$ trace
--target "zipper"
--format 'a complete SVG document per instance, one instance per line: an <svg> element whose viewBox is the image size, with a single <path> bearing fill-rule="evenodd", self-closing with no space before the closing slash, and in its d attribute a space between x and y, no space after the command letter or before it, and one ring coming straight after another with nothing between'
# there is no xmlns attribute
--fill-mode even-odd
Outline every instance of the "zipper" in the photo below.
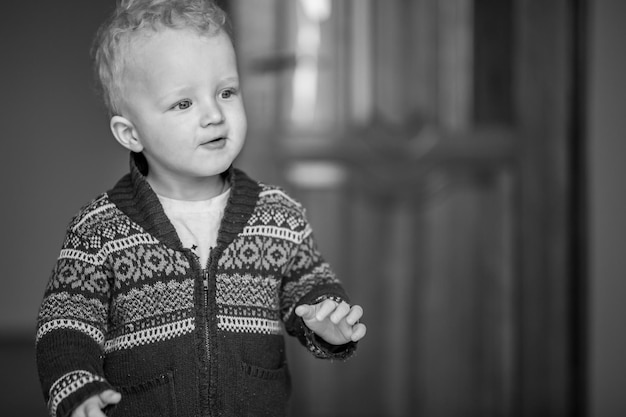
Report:
<svg viewBox="0 0 626 417"><path fill-rule="evenodd" d="M204 291L205 311L206 315L205 326L205 345L207 352L207 361L210 357L209 344L209 327L210 299L209 288L210 268L213 262L213 248L211 248L207 262L206 266L202 269L203 285Z"/></svg>
<svg viewBox="0 0 626 417"><path fill-rule="evenodd" d="M212 248L206 265L202 267L199 257L193 252L189 251L192 259L198 267L202 281L203 288L204 304L201 308L204 308L205 312L204 337L204 341L206 352L206 360L205 373L208 381L207 385L208 389L207 398L207 410L210 410L210 390L211 392L210 373L211 369L210 362L210 353L209 320L210 316L209 311L210 303L209 284L210 268L213 258L213 248Z"/></svg>
<svg viewBox="0 0 626 417"><path fill-rule="evenodd" d="M212 413L210 412L211 406L211 378L210 374L211 370L210 358L211 360L210 339L209 333L210 323L210 295L209 288L210 268L213 262L213 248L211 248L206 266L201 271L203 280L204 298L205 305L204 305L206 317L205 322L205 338L206 360L206 377L208 381L207 385L208 389L207 396L207 410L209 410L209 415Z"/></svg>
<svg viewBox="0 0 626 417"><path fill-rule="evenodd" d="M210 304L209 295L209 271L208 267L203 269L202 268L203 285L204 291L204 295L205 307L204 305L206 315L205 326L205 345L207 357L207 361L210 357L209 350L209 302Z"/></svg>

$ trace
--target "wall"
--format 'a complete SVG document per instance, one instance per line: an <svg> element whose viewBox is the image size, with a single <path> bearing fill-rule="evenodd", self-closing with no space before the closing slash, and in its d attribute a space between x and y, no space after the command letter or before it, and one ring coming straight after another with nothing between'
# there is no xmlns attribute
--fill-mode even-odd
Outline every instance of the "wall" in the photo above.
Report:
<svg viewBox="0 0 626 417"><path fill-rule="evenodd" d="M34 417L45 416L44 402L37 379L34 351L35 320L49 274L60 249L66 225L79 208L97 194L109 188L127 169L128 157L110 133L104 111L92 89L91 63L89 53L91 41L97 27L115 4L115 0L65 0L58 2L39 0L7 2L3 4L0 32L0 122L2 139L0 147L0 178L2 182L1 229L0 233L2 282L0 296L0 416L20 415Z"/></svg>
<svg viewBox="0 0 626 417"><path fill-rule="evenodd" d="M0 293L0 334L33 334L37 311L48 277L61 245L65 227L79 208L99 193L111 187L127 168L127 156L111 135L103 109L94 93L89 52L91 41L98 25L114 4L114 0L92 2L65 0L61 2L10 2L4 5L0 36L2 56L0 113L3 139L1 152L0 177L3 181L2 228L0 239L2 246L3 289Z"/></svg>
<svg viewBox="0 0 626 417"><path fill-rule="evenodd" d="M626 293L626 188L623 184L626 172L626 55L624 44L626 37L626 2L619 0L596 0L590 4L590 41L588 123L589 216L590 306L589 330L590 340L589 345L590 417L626 416L626 398L623 393L626 382L626 334L624 330L626 307L624 300Z"/></svg>

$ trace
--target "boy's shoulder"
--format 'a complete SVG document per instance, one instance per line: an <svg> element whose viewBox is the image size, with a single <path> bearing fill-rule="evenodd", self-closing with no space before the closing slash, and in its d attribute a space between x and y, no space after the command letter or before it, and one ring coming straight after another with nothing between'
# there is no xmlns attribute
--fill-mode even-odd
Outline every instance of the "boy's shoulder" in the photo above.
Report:
<svg viewBox="0 0 626 417"><path fill-rule="evenodd" d="M302 204L291 196L282 188L278 186L259 183L260 188L256 207L248 222L248 227L276 227L296 233L303 233L307 232L309 228L306 216L306 211Z"/></svg>
<svg viewBox="0 0 626 417"><path fill-rule="evenodd" d="M133 228L133 223L109 198L108 193L102 193L85 205L79 209L68 225L68 231L75 235L89 236L92 235L110 235L111 239L115 233L115 235L130 233Z"/></svg>
<svg viewBox="0 0 626 417"><path fill-rule="evenodd" d="M279 186L259 182L260 189L259 196L259 202L258 206L263 207L275 207L282 206L287 209L292 209L300 211L304 211L303 205L289 194L285 189Z"/></svg>

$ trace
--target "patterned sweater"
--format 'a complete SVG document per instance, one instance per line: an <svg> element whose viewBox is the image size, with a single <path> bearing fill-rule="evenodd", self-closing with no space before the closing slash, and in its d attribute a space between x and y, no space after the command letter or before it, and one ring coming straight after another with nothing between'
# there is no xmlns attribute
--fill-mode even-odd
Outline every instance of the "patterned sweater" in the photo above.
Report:
<svg viewBox="0 0 626 417"><path fill-rule="evenodd" d="M96 393L112 388L122 393L122 401L108 413L116 417L167 416L284 416L289 392L289 375L285 358L284 332L297 337L316 357L345 359L353 353L356 345L332 346L317 338L294 313L296 305L315 302L327 297L348 300L341 285L318 251L302 207L280 189L255 182L239 170L231 169L228 174L231 192L220 228L217 243L206 266L201 264L191 250L184 248L145 177L147 169L141 157L131 157L131 170L108 192L101 195L81 210L69 225L65 241L47 287L38 317L37 359L41 383L51 416L68 416L77 405Z"/></svg>

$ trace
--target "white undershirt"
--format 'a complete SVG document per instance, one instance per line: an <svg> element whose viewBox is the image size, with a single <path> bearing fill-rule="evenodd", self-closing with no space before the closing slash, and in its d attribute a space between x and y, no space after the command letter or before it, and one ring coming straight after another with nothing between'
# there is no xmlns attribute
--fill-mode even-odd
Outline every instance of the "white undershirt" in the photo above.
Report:
<svg viewBox="0 0 626 417"><path fill-rule="evenodd" d="M174 227L184 247L189 248L198 256L203 269L207 264L211 249L216 245L219 228L227 202L230 193L230 189L219 195L208 200L198 201L177 200L165 197L159 195L158 197L163 207L165 213Z"/></svg>

